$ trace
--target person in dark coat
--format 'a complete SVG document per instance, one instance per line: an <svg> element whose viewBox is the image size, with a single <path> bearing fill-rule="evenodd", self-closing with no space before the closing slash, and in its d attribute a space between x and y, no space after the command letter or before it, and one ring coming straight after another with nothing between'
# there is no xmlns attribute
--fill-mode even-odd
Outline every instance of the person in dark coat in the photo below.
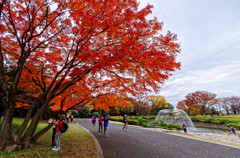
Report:
<svg viewBox="0 0 240 158"><path fill-rule="evenodd" d="M187 128L185 124L184 125L183 123L182 128L184 131L184 133L187 133Z"/></svg>

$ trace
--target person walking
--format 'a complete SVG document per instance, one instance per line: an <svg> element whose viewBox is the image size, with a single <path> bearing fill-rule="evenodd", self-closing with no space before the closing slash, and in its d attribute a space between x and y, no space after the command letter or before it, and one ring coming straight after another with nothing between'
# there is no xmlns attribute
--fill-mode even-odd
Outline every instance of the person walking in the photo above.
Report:
<svg viewBox="0 0 240 158"><path fill-rule="evenodd" d="M68 113L66 117L67 123L69 123L69 119L70 115Z"/></svg>
<svg viewBox="0 0 240 158"><path fill-rule="evenodd" d="M55 146L56 144L55 148L52 148L53 151L57 151L60 150L60 138L61 134L60 129L61 128L63 124L62 117L60 117L58 123L55 121L53 121L54 124L56 129L55 140Z"/></svg>
<svg viewBox="0 0 240 158"><path fill-rule="evenodd" d="M95 127L96 119L95 114L93 117L92 115L92 123Z"/></svg>
<svg viewBox="0 0 240 158"><path fill-rule="evenodd" d="M99 118L99 131L97 132L102 132L103 117L101 115Z"/></svg>
<svg viewBox="0 0 240 158"><path fill-rule="evenodd" d="M126 132L128 128L127 126L128 122L127 121L127 116L126 114L123 118L124 126L123 127L123 131L126 127Z"/></svg>
<svg viewBox="0 0 240 158"><path fill-rule="evenodd" d="M187 133L187 128L185 124L184 125L183 123L182 128L184 131L184 133Z"/></svg>
<svg viewBox="0 0 240 158"><path fill-rule="evenodd" d="M104 136L107 137L108 137L108 127L109 119L109 115L106 115L104 119Z"/></svg>
<svg viewBox="0 0 240 158"><path fill-rule="evenodd" d="M70 117L71 119L71 124L73 121L74 115L72 113Z"/></svg>

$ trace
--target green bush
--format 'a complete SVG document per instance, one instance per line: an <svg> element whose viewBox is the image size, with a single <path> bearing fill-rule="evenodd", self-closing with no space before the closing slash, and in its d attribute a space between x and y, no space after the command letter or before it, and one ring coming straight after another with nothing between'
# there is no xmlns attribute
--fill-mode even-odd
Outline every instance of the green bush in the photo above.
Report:
<svg viewBox="0 0 240 158"><path fill-rule="evenodd" d="M108 118L112 121L116 121L123 122L123 117L115 116L111 116Z"/></svg>
<svg viewBox="0 0 240 158"><path fill-rule="evenodd" d="M79 117L79 114L77 110L74 110L71 112L72 116L73 114L75 118Z"/></svg>
<svg viewBox="0 0 240 158"><path fill-rule="evenodd" d="M146 127L148 127L148 122L141 122L141 126Z"/></svg>
<svg viewBox="0 0 240 158"><path fill-rule="evenodd" d="M93 112L92 115L93 116L99 117L99 113L97 112Z"/></svg>
<svg viewBox="0 0 240 158"><path fill-rule="evenodd" d="M156 115L152 115L148 116L143 116L142 118L146 119L147 120L155 120L156 119Z"/></svg>
<svg viewBox="0 0 240 158"><path fill-rule="evenodd" d="M135 120L133 120L129 119L128 122L128 124L135 125L139 126L139 121Z"/></svg>
<svg viewBox="0 0 240 158"><path fill-rule="evenodd" d="M147 127L148 123L149 122L145 119L142 118L138 119L140 126L142 126Z"/></svg>
<svg viewBox="0 0 240 158"><path fill-rule="evenodd" d="M152 128L160 126L161 123L160 120L155 121L157 120L154 121L150 123L149 123L148 127L151 127Z"/></svg>
<svg viewBox="0 0 240 158"><path fill-rule="evenodd" d="M168 124L162 121L161 120L161 124L159 125L166 127L168 127Z"/></svg>
<svg viewBox="0 0 240 158"><path fill-rule="evenodd" d="M128 119L137 120L138 120L139 117L142 117L140 116L132 116L128 117Z"/></svg>
<svg viewBox="0 0 240 158"><path fill-rule="evenodd" d="M194 121L196 121L209 123L220 124L224 124L229 127L231 127L240 128L240 122L239 118L235 117L231 117L225 116L224 117L220 116L221 117L217 116L195 116L190 118Z"/></svg>
<svg viewBox="0 0 240 158"><path fill-rule="evenodd" d="M108 118L112 121L124 122L123 121L123 117L119 116L110 116L110 118ZM129 117L128 120L128 124L135 125L139 126L139 121L134 119L129 119L134 117Z"/></svg>
<svg viewBox="0 0 240 158"><path fill-rule="evenodd" d="M181 130L182 129L180 125L176 124L170 124L169 123L168 128L173 129Z"/></svg>

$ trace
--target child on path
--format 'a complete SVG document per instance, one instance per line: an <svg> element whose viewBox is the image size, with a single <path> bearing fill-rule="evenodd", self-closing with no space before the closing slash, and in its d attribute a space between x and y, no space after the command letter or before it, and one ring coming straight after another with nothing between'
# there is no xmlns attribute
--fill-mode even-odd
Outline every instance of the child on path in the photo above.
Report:
<svg viewBox="0 0 240 158"><path fill-rule="evenodd" d="M109 119L109 115L106 115L104 119L104 136L107 137L108 137L108 125Z"/></svg>

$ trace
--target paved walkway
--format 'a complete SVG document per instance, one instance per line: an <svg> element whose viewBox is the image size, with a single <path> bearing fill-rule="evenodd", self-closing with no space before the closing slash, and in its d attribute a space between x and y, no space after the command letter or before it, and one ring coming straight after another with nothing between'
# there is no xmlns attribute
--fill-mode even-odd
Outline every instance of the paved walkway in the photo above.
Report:
<svg viewBox="0 0 240 158"><path fill-rule="evenodd" d="M98 140L103 152L104 158L162 158L225 158L235 158L239 157L240 152L239 148L235 147L231 147L231 145L221 145L221 143L210 143L206 141L200 141L195 139L196 135L188 134L184 134L180 132L176 132L162 129L151 128L144 128L136 126L129 126L129 131L122 130L123 125L122 124L110 122L109 127L109 138L104 137L102 132L98 132L98 125L93 126L90 119L81 119L79 120L75 120L75 122L89 130ZM195 137L190 139L189 137Z"/></svg>
<svg viewBox="0 0 240 158"><path fill-rule="evenodd" d="M146 128L146 130L150 130L154 131L165 132L175 134L180 134L182 136L188 137L197 138L201 140L211 141L215 143L223 144L228 145L235 147L239 147L240 149L240 139L239 137L232 134L229 135L226 133L219 134L215 133L203 133L193 132L189 132L186 134L182 131L177 131L169 130L158 128Z"/></svg>

